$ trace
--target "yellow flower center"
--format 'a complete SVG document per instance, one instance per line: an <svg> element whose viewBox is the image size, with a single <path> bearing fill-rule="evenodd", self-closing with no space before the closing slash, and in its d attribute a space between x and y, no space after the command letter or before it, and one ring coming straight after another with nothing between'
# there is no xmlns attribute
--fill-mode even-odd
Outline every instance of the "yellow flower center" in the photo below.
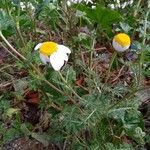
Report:
<svg viewBox="0 0 150 150"><path fill-rule="evenodd" d="M44 55L49 56L53 53L57 51L57 48L58 44L54 42L46 42L42 43L42 44L39 49L40 49L40 53L42 53Z"/></svg>
<svg viewBox="0 0 150 150"><path fill-rule="evenodd" d="M118 33L120 34L117 34L114 38L115 41L119 44L124 47L125 46L126 46L130 45L131 41L130 38L127 34L123 33Z"/></svg>

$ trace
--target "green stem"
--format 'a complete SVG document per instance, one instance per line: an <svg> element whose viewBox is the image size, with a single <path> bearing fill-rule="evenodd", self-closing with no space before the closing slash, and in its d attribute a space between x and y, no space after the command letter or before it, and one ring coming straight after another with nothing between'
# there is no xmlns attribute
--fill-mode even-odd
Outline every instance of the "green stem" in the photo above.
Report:
<svg viewBox="0 0 150 150"><path fill-rule="evenodd" d="M32 24L33 28L33 33L36 39L37 39L36 25L35 16L34 14L33 16L33 12L27 7L28 1L29 0L26 0L26 11L28 14Z"/></svg>
<svg viewBox="0 0 150 150"><path fill-rule="evenodd" d="M142 41L143 47L145 45L147 32L147 22L150 11L150 8L148 7L148 11L147 12L145 17L144 26L144 30L143 39L143 43ZM140 85L142 74L142 68L144 60L144 50L142 50L141 53L139 65L139 73L138 86ZM149 7L150 4L150 0L148 1L148 5Z"/></svg>
<svg viewBox="0 0 150 150"><path fill-rule="evenodd" d="M28 60L26 58L15 49L12 47L12 46L4 36L0 30L0 36L2 39L11 50L18 56L22 59L24 60Z"/></svg>
<svg viewBox="0 0 150 150"><path fill-rule="evenodd" d="M0 42L0 45L12 56L19 61L20 61L20 59L10 51L8 50L2 42Z"/></svg>
<svg viewBox="0 0 150 150"><path fill-rule="evenodd" d="M12 16L8 7L7 1L5 0L6 10L6 11L8 15L8 17L9 15L15 25L15 29L20 39L23 46L25 47L25 42L20 30L19 22L20 21L16 20L17 19ZM20 14L19 10L18 12L18 16Z"/></svg>
<svg viewBox="0 0 150 150"><path fill-rule="evenodd" d="M143 0L139 0L138 2L135 10L133 15L135 18L137 14L141 3L142 1Z"/></svg>
<svg viewBox="0 0 150 150"><path fill-rule="evenodd" d="M60 72L59 70L58 73L62 80L66 85L73 93L73 94L81 100L83 100L74 90L70 85L69 86L67 82Z"/></svg>
<svg viewBox="0 0 150 150"><path fill-rule="evenodd" d="M94 109L84 121L83 123L84 123L88 122L86 121L90 119L92 115L96 112L96 109Z"/></svg>
<svg viewBox="0 0 150 150"><path fill-rule="evenodd" d="M117 55L117 52L115 51L112 56L108 70L106 80L105 82L107 82L110 76L111 71L112 67L112 66Z"/></svg>
<svg viewBox="0 0 150 150"><path fill-rule="evenodd" d="M95 38L91 38L94 40L92 40L91 49L90 56L89 65L91 69L92 67L93 55L95 43Z"/></svg>
<svg viewBox="0 0 150 150"><path fill-rule="evenodd" d="M16 27L15 27L19 37L23 46L25 47L25 42L20 30L20 28L19 21L16 25Z"/></svg>

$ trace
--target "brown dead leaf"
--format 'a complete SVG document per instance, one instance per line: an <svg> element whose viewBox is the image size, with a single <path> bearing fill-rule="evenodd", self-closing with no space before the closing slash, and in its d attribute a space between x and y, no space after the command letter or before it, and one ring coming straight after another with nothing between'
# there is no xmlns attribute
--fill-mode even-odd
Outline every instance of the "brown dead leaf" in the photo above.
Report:
<svg viewBox="0 0 150 150"><path fill-rule="evenodd" d="M39 104L40 100L39 97L39 93L36 91L27 91L24 95L24 97L27 103L35 104Z"/></svg>
<svg viewBox="0 0 150 150"><path fill-rule="evenodd" d="M8 57L8 52L6 52L1 46L0 49L0 64L4 63L5 62L7 57Z"/></svg>
<svg viewBox="0 0 150 150"><path fill-rule="evenodd" d="M121 138L124 143L132 144L131 143L133 142L126 136L122 136Z"/></svg>
<svg viewBox="0 0 150 150"><path fill-rule="evenodd" d="M150 86L150 78L145 78L143 82L144 86Z"/></svg>
<svg viewBox="0 0 150 150"><path fill-rule="evenodd" d="M82 75L80 76L79 77L76 81L76 84L79 86L83 85L85 80L84 81L84 76Z"/></svg>
<svg viewBox="0 0 150 150"><path fill-rule="evenodd" d="M37 124L38 122L39 124L40 113L41 115L40 109L37 107L39 106L32 103L24 103L24 106L22 106L21 111L21 117L23 122L28 122L32 124L33 125Z"/></svg>
<svg viewBox="0 0 150 150"><path fill-rule="evenodd" d="M4 63L2 59L0 59L0 65Z"/></svg>
<svg viewBox="0 0 150 150"><path fill-rule="evenodd" d="M50 115L47 111L42 114L41 115L39 121L40 128L44 131L46 131L50 126L51 113Z"/></svg>

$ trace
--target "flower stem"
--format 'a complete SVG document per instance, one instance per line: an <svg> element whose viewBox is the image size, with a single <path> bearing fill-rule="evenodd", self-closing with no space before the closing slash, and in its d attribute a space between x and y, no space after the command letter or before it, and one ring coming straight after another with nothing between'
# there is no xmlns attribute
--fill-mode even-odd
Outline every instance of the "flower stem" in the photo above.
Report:
<svg viewBox="0 0 150 150"><path fill-rule="evenodd" d="M150 5L150 0L148 2L148 10L145 17L144 24L144 30L143 39L143 43L142 41L143 47L145 45L147 32L147 24L148 18L150 11L150 7L149 9ZM142 50L141 53L139 65L139 74L138 85L139 87L141 79L142 73L142 68L144 60L144 50Z"/></svg>
<svg viewBox="0 0 150 150"><path fill-rule="evenodd" d="M5 0L6 11L8 15L12 20L15 25L15 29L17 33L19 38L20 38L21 42L21 43L25 48L25 42L20 30L20 27L19 22L16 15L14 18L11 14L10 10L9 9L7 0ZM19 17L20 11L17 11L19 12L18 15Z"/></svg>
<svg viewBox="0 0 150 150"><path fill-rule="evenodd" d="M22 61L20 59L9 50L8 50L2 42L0 42L0 45L12 56L19 61Z"/></svg>
<svg viewBox="0 0 150 150"><path fill-rule="evenodd" d="M137 4L136 8L133 14L134 18L135 17L137 16L140 5L140 4L142 1L143 0L139 0Z"/></svg>
<svg viewBox="0 0 150 150"><path fill-rule="evenodd" d="M16 23L16 27L15 27L19 37L21 40L22 45L25 47L25 42L20 30L19 21L17 25Z"/></svg>
<svg viewBox="0 0 150 150"><path fill-rule="evenodd" d="M62 80L66 85L73 93L73 94L81 100L83 100L74 90L70 85L69 86L67 82L60 72L59 70L58 73Z"/></svg>
<svg viewBox="0 0 150 150"><path fill-rule="evenodd" d="M2 39L11 50L18 56L24 60L28 60L26 58L15 49L12 47L12 46L4 36L2 33L2 31L0 31L0 36Z"/></svg>
<svg viewBox="0 0 150 150"><path fill-rule="evenodd" d="M117 55L117 52L115 51L112 56L109 67L107 74L107 76L105 82L107 82L110 76L112 66L115 59Z"/></svg>
<svg viewBox="0 0 150 150"><path fill-rule="evenodd" d="M95 38L93 38L91 46L91 50L90 54L89 65L91 69L92 67L93 56L95 43Z"/></svg>

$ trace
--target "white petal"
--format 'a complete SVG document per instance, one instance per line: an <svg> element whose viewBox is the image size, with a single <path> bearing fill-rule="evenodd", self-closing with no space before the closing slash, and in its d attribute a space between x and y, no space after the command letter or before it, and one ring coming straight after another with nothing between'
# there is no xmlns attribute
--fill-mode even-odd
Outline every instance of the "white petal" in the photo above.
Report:
<svg viewBox="0 0 150 150"><path fill-rule="evenodd" d="M86 4L90 3L93 4L93 1L91 0L83 0L87 3Z"/></svg>
<svg viewBox="0 0 150 150"><path fill-rule="evenodd" d="M66 61L68 61L68 55L66 53L62 53L60 54L62 59Z"/></svg>
<svg viewBox="0 0 150 150"><path fill-rule="evenodd" d="M50 62L51 64L54 69L54 70L59 71L64 64L64 61L60 55L61 54L56 52L54 53L50 56Z"/></svg>
<svg viewBox="0 0 150 150"><path fill-rule="evenodd" d="M40 57L41 61L45 64L47 64L47 62L50 62L49 57L44 55L40 53Z"/></svg>
<svg viewBox="0 0 150 150"><path fill-rule="evenodd" d="M34 49L35 50L37 50L41 47L42 43L40 43L36 45Z"/></svg>
<svg viewBox="0 0 150 150"><path fill-rule="evenodd" d="M67 6L71 6L71 2L68 0L67 2Z"/></svg>
<svg viewBox="0 0 150 150"><path fill-rule="evenodd" d="M71 50L67 47L63 45L58 45L58 50L61 50L62 52L70 54L71 52Z"/></svg>
<svg viewBox="0 0 150 150"><path fill-rule="evenodd" d="M113 39L113 43L112 44L115 50L119 52L123 52L129 48L130 46L131 45L125 46L123 47L114 40Z"/></svg>
<svg viewBox="0 0 150 150"><path fill-rule="evenodd" d="M68 55L60 49L59 50L58 48L57 53L59 56L58 55L59 58L64 60L67 61L68 61Z"/></svg>

